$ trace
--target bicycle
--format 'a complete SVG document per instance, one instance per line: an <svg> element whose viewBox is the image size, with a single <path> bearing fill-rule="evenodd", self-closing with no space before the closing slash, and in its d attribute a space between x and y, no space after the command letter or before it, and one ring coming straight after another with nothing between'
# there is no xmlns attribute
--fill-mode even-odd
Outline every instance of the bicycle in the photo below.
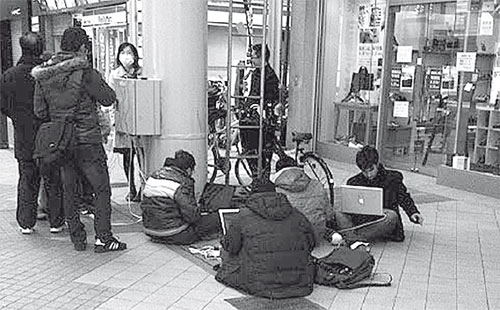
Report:
<svg viewBox="0 0 500 310"><path fill-rule="evenodd" d="M292 132L292 141L295 142L295 153L293 158L286 154L284 149L276 138L273 139L273 152L278 155L279 160L293 159L295 166L303 168L305 173L312 179L318 180L323 186L328 195L329 202L333 207L334 203L334 182L332 173L323 159L315 153L311 151L305 151L301 144L303 143L308 144L312 138L312 134L308 133ZM239 184L248 188L253 180L253 174L247 161L246 158L238 158L235 163L234 171ZM242 154L246 156L250 154Z"/></svg>

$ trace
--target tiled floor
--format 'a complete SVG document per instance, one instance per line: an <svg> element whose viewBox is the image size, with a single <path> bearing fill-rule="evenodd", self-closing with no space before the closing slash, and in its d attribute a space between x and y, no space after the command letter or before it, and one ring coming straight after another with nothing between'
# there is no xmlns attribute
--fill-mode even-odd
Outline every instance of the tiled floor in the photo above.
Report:
<svg viewBox="0 0 500 310"><path fill-rule="evenodd" d="M113 222L122 226L114 228L120 238L129 244L129 249L121 253L93 254L91 247L84 253L74 251L67 234L51 235L46 222L38 222L35 234L28 236L20 235L16 228L15 213L15 187L17 172L12 150L0 150L1 169L0 174L0 239L2 246L0 253L0 308L13 309L196 309L217 310L236 309L224 300L244 295L216 282L212 273L196 259L186 256L179 248L150 243L140 231L140 224L134 222L134 216L127 216L128 206L123 205L122 215L114 215ZM407 186L423 199L419 207L425 218L424 226L413 226L404 215L406 239L403 243L377 243L372 250L377 262L375 272L392 274L393 286L380 288L375 287L344 291L317 285L308 299L327 309L400 309L404 310L421 309L500 309L500 207L499 200L436 185L434 179L418 174L404 173ZM342 184L357 170L355 166L328 161L337 184ZM119 183L124 181L118 160L112 158L112 182ZM113 191L113 200L122 205L126 189L117 186ZM87 229L91 234L91 219L85 218Z"/></svg>

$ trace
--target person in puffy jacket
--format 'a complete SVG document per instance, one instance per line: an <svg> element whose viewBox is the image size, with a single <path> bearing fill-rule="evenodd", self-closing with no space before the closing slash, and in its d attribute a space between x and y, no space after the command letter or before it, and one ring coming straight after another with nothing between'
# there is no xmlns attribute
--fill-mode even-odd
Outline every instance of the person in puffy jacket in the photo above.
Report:
<svg viewBox="0 0 500 310"><path fill-rule="evenodd" d="M87 242L84 226L80 220L74 199L78 178L83 176L89 182L95 195L95 216L94 227L96 234L94 250L99 253L126 249L126 244L114 238L111 229L111 191L106 156L102 143L102 136L96 106L97 102L109 107L116 99L115 92L108 86L98 71L92 68L88 59L90 41L83 28L71 27L64 31L61 41L61 51L56 54L49 60L41 65L34 67L31 73L36 81L34 96L34 113L42 122L73 123L73 131L71 145L66 149L65 157L54 165L61 166L64 195L64 206L66 218L70 232L70 236L76 250L85 251Z"/></svg>
<svg viewBox="0 0 500 310"><path fill-rule="evenodd" d="M310 223L304 215L292 207L285 195L275 191L275 185L269 181L261 181L254 184L252 190L245 207L240 209L236 220L227 223L227 233L221 241L224 250L220 267L216 275L216 280L224 284L255 296L276 299L305 296L310 294L313 290L314 268L311 253L315 245L314 231Z"/></svg>
<svg viewBox="0 0 500 310"><path fill-rule="evenodd" d="M202 215L194 195L194 180L192 176L196 162L193 155L183 150L178 150L173 158L167 158L162 168L152 174L147 180L144 189L141 203L144 231L155 242L171 244L190 244L213 233L218 231L220 226L217 213Z"/></svg>
<svg viewBox="0 0 500 310"><path fill-rule="evenodd" d="M327 193L320 181L311 179L304 171L304 169L296 166L281 166L278 161L276 168L277 172L273 177L277 192L285 194L291 205L305 215L314 228L316 240L323 238L326 231L326 221L331 218L333 213L333 209L329 202Z"/></svg>

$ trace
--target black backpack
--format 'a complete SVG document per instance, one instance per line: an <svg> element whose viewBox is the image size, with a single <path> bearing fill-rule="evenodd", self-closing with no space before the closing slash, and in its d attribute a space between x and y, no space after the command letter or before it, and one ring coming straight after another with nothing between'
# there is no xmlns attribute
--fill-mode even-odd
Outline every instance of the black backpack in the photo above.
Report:
<svg viewBox="0 0 500 310"><path fill-rule="evenodd" d="M327 286L333 286L340 289L350 289L369 286L391 286L392 277L388 274L388 279L381 281L374 281L372 277L372 273L375 263L374 257L368 252L364 246L359 246L353 250L347 246L342 246L335 249L326 256L315 260L315 283ZM366 279L371 279L368 281L362 281Z"/></svg>

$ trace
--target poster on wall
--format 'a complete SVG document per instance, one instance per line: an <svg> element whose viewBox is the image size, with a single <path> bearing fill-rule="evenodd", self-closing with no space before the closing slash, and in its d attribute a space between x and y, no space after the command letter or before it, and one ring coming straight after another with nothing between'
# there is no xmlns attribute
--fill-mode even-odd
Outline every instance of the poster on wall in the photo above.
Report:
<svg viewBox="0 0 500 310"><path fill-rule="evenodd" d="M500 100L500 67L494 67L492 77L491 85L490 100L490 104L494 105L496 102L496 100Z"/></svg>
<svg viewBox="0 0 500 310"><path fill-rule="evenodd" d="M409 117L409 102L407 101L395 101L394 104L393 113L393 117L398 117L405 118Z"/></svg>
<svg viewBox="0 0 500 310"><path fill-rule="evenodd" d="M456 69L457 71L470 72L475 72L476 54L475 52L458 52L457 54L456 65Z"/></svg>
<svg viewBox="0 0 500 310"><path fill-rule="evenodd" d="M399 89L400 88L401 74L401 68L399 67L395 67L391 69L391 88L395 89Z"/></svg>
<svg viewBox="0 0 500 310"><path fill-rule="evenodd" d="M457 91L458 79L458 72L455 66L443 66L442 72L441 94L446 95L456 95Z"/></svg>
<svg viewBox="0 0 500 310"><path fill-rule="evenodd" d="M412 91L413 89L415 70L415 66L413 65L403 65L401 69L401 84L400 89L402 92L405 91Z"/></svg>
<svg viewBox="0 0 500 310"><path fill-rule="evenodd" d="M442 68L435 67L431 67L427 69L427 77L428 87L429 91L439 91L441 86L442 70Z"/></svg>

